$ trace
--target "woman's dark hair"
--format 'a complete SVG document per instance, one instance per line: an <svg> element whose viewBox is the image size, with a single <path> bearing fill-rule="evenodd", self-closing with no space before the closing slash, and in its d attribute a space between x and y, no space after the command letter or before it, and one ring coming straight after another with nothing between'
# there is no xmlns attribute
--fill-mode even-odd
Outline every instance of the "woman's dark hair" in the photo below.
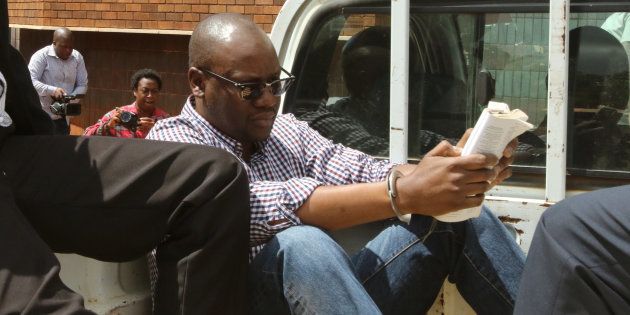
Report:
<svg viewBox="0 0 630 315"><path fill-rule="evenodd" d="M162 88L162 81L160 76L155 70L151 69L140 69L132 75L131 80L131 86L132 90L136 90L138 86L139 81L144 78L154 80L158 85L158 89L161 90Z"/></svg>

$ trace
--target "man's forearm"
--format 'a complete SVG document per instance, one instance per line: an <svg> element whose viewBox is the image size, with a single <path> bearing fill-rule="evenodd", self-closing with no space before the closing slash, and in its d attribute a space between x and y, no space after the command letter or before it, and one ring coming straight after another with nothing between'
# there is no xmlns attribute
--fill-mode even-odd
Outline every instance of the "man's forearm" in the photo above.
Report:
<svg viewBox="0 0 630 315"><path fill-rule="evenodd" d="M302 223L320 227L327 230L337 230L393 217L394 216L387 193L387 186L385 182L377 182L375 183L367 183L338 186L321 186L315 189L308 200L296 212Z"/></svg>
<svg viewBox="0 0 630 315"><path fill-rule="evenodd" d="M53 95L55 90L56 90L56 86L48 85L38 80L32 79L33 85L39 96L49 96Z"/></svg>

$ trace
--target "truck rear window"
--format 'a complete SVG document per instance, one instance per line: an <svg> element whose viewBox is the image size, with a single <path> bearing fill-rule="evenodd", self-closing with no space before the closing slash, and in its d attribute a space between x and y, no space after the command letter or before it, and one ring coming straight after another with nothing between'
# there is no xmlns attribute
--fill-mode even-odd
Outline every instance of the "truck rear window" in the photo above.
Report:
<svg viewBox="0 0 630 315"><path fill-rule="evenodd" d="M521 136L515 164L535 169L545 167L546 137L548 45L548 14L536 12L492 13L425 13L412 11L410 19L409 158L419 158L443 139L454 142L472 125L489 100L501 101L526 112L536 128ZM342 10L327 16L304 38L293 71L299 77L295 87L285 100L285 112L291 112L334 141L379 157L387 157L389 153L389 85L390 17L388 11L370 8L351 10ZM630 19L630 12L600 12L596 13L572 13L570 19L568 144L567 167L574 173L623 174L630 170L630 121L628 115L629 85L627 48L630 49L630 28L625 32L625 22Z"/></svg>

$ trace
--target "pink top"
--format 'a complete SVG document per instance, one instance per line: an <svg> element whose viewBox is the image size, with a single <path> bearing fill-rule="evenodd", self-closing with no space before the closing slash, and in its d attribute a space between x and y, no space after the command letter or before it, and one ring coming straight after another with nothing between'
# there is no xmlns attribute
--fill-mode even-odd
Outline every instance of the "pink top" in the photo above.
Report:
<svg viewBox="0 0 630 315"><path fill-rule="evenodd" d="M124 138L145 138L148 133L148 131L138 129L134 132L119 124L112 128L107 127L108 122L115 116L116 110L114 109L107 113L99 119L97 123L85 129L84 135L89 136L95 135L106 136L110 136ZM161 119L168 118L170 115L163 110L156 107L150 117L156 122ZM138 115L138 109L135 103L121 107L120 110L131 112Z"/></svg>

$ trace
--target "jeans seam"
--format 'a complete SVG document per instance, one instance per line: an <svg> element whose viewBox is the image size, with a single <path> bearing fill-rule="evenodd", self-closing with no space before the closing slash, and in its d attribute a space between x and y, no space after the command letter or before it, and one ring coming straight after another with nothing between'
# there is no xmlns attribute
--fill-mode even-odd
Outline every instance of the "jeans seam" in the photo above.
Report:
<svg viewBox="0 0 630 315"><path fill-rule="evenodd" d="M393 261L414 245L420 243L424 243L428 237L432 234L434 230L437 225L437 222L434 218L428 231L422 238L418 238L401 248L397 253L393 255L378 268L368 277L362 281L363 286L372 278L381 271Z"/></svg>
<svg viewBox="0 0 630 315"><path fill-rule="evenodd" d="M505 300L509 305L513 307L514 305L515 304L511 302L509 298L506 298L496 286L478 269L476 265L472 260L467 254L464 250L463 254L465 258L469 261L471 265L480 276L492 287L501 298Z"/></svg>

